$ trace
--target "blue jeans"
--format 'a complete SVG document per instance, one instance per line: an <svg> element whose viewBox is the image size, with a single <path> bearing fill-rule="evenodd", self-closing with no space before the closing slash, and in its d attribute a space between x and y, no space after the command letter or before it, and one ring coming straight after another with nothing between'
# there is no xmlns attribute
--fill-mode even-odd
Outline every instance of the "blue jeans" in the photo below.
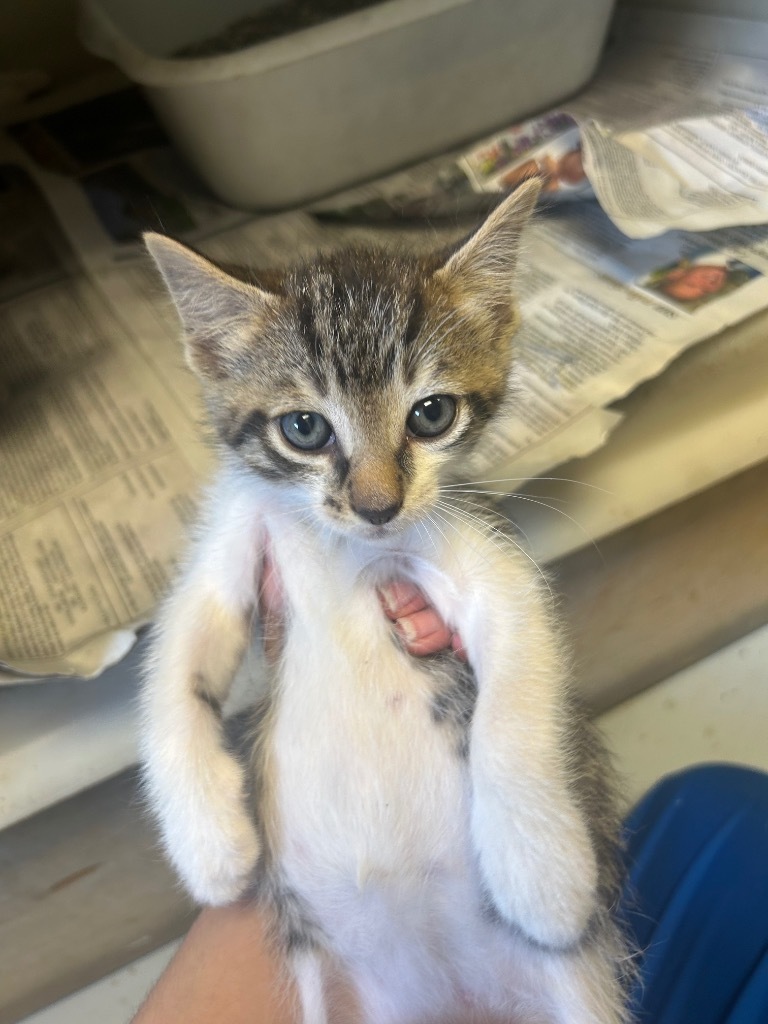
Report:
<svg viewBox="0 0 768 1024"><path fill-rule="evenodd" d="M632 1001L638 1024L768 1024L768 775L731 765L706 765L689 769L663 779L637 806L626 820L627 859L630 877L625 913L637 948L641 949L640 980Z"/></svg>

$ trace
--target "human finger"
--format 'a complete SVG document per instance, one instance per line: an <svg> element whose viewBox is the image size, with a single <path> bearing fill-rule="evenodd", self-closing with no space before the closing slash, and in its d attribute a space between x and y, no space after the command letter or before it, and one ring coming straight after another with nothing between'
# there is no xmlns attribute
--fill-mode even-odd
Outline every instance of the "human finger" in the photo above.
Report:
<svg viewBox="0 0 768 1024"><path fill-rule="evenodd" d="M410 581L398 580L387 584L379 589L379 598L386 615L393 621L426 609L429 605L424 596L417 586Z"/></svg>
<svg viewBox="0 0 768 1024"><path fill-rule="evenodd" d="M402 638L409 653L419 656L434 654L449 648L451 644L452 631L444 622L433 608L427 607L412 614L398 618L395 624L395 629Z"/></svg>

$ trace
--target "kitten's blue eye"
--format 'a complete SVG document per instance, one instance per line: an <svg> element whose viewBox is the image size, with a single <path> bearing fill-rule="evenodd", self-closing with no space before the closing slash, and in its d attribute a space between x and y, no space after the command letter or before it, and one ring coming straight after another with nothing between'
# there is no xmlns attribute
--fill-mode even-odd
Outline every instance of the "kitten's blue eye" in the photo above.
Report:
<svg viewBox="0 0 768 1024"><path fill-rule="evenodd" d="M453 423L456 413L456 401L450 395L433 395L418 402L414 405L407 419L407 427L412 434L418 437L436 437L444 433Z"/></svg>
<svg viewBox="0 0 768 1024"><path fill-rule="evenodd" d="M294 411L280 417L280 425L283 435L290 444L301 450L316 450L324 447L333 439L333 431L330 424L318 413L303 411Z"/></svg>

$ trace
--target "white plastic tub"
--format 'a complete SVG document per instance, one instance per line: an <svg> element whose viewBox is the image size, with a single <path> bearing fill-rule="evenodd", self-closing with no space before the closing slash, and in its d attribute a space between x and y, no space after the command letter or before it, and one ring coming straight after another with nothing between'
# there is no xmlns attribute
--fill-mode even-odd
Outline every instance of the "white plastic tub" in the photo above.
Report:
<svg viewBox="0 0 768 1024"><path fill-rule="evenodd" d="M256 0L81 0L83 37L91 50L112 60L145 90L177 145L221 198L236 206L267 209L294 205L443 150L549 106L577 89L593 74L614 0L390 0L324 24L223 56L178 61L168 56L189 43L215 36L230 23L269 4Z"/></svg>

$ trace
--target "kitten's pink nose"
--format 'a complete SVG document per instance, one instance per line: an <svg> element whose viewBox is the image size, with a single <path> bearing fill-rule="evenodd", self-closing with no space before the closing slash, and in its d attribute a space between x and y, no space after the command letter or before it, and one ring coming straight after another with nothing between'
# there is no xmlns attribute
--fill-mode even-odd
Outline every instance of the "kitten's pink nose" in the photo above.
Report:
<svg viewBox="0 0 768 1024"><path fill-rule="evenodd" d="M392 520L397 514L402 506L402 500L398 501L385 507L378 508L372 507L356 506L353 502L352 509L357 515L374 525L382 525Z"/></svg>

